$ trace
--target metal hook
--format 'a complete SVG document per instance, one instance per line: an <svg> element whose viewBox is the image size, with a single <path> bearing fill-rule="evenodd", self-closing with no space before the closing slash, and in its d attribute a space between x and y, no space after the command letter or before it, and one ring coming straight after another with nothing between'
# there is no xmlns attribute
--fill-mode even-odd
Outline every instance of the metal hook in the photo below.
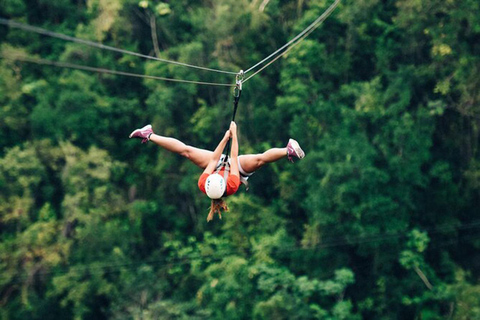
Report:
<svg viewBox="0 0 480 320"><path fill-rule="evenodd" d="M236 83L238 84L242 82L244 78L244 71L242 70L240 70L240 72L236 74Z"/></svg>
<svg viewBox="0 0 480 320"><path fill-rule="evenodd" d="M244 76L244 72L245 71L241 70L240 71L236 76L236 85L234 89L234 97L238 98L242 89L242 83Z"/></svg>

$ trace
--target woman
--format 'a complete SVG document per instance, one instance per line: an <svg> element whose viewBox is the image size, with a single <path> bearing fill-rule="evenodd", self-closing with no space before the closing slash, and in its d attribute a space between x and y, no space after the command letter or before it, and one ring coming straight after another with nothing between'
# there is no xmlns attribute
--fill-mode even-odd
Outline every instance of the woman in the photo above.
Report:
<svg viewBox="0 0 480 320"><path fill-rule="evenodd" d="M217 212L221 219L221 210L228 211L228 207L222 197L228 196L237 192L241 182L245 183L254 172L267 163L274 162L286 156L292 163L294 158L302 159L305 155L297 141L290 139L286 147L282 148L272 148L260 154L256 154L238 155L238 147L237 128L236 123L232 121L229 128L220 142L214 151L206 150L187 145L177 139L158 135L153 132L151 124L135 130L130 134L129 138L141 138L143 143L151 141L169 151L182 155L204 170L198 181L199 189L212 199L211 206L207 221L212 220L215 212ZM222 153L229 139L232 139L231 155L228 161L229 166L222 166L225 157Z"/></svg>

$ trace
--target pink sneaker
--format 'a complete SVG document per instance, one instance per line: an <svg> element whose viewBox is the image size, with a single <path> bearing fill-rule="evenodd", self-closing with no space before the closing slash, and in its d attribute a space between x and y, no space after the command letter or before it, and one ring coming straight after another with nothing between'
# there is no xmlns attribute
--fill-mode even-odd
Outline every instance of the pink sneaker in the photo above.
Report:
<svg viewBox="0 0 480 320"><path fill-rule="evenodd" d="M288 160L293 163L294 162L293 158L296 158L301 159L305 157L305 153L304 152L301 148L296 140L292 139L290 139L287 145L287 152Z"/></svg>
<svg viewBox="0 0 480 320"><path fill-rule="evenodd" d="M142 143L145 143L149 141L150 137L150 136L153 132L151 124L147 125L142 128L134 130L129 136L129 138L138 138L142 139Z"/></svg>

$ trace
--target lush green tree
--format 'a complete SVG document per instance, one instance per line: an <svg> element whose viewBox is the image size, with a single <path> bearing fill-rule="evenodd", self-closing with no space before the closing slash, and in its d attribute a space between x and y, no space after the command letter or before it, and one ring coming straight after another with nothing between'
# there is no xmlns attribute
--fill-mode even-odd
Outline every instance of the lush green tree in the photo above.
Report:
<svg viewBox="0 0 480 320"><path fill-rule="evenodd" d="M342 1L330 17L292 50L244 83L237 118L241 153L257 153L271 147L283 147L291 136L299 141L308 156L291 166L286 160L265 166L250 178L250 187L227 200L231 211L206 224L209 202L195 186L201 170L179 155L126 139L132 130L151 122L156 133L173 136L200 148L214 149L232 116L232 88L134 78L21 62L19 56L167 78L233 84L236 75L200 70L95 48L2 25L0 35L0 312L4 319L372 319L474 319L479 315L478 204L480 200L479 115L480 4L476 0L452 1L427 0ZM90 0L86 1L0 0L0 16L67 35L164 59L233 72L250 68L299 33L330 6L333 1L230 1Z"/></svg>

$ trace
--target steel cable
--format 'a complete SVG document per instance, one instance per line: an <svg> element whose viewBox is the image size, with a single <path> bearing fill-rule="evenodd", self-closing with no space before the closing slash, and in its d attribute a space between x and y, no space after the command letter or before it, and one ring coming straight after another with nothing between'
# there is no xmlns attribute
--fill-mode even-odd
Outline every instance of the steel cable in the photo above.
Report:
<svg viewBox="0 0 480 320"><path fill-rule="evenodd" d="M245 71L245 74L248 73L257 67L273 57L284 49L288 47L286 51L282 53L278 56L272 61L249 77L243 82L245 82L252 77L261 71L267 66L291 50L291 48L298 44L300 42L314 30L330 15L339 4L340 0L335 0L335 2L320 16L306 28L296 36L280 48L256 64Z"/></svg>
<svg viewBox="0 0 480 320"><path fill-rule="evenodd" d="M60 62L37 58L28 57L24 55L15 54L13 55L4 54L0 54L0 58L12 60L39 64L43 65L47 65L64 68L74 69L93 72L133 77L167 81L174 82L188 83L195 84L204 85L221 86L234 87L236 84L218 83L206 82L162 77L156 76L152 76L127 72L87 66L69 63L67 62Z"/></svg>
<svg viewBox="0 0 480 320"><path fill-rule="evenodd" d="M198 66L160 58L130 51L109 46L99 43L87 40L81 39L50 31L42 28L20 23L10 20L4 18L0 18L0 24L2 24L14 28L21 29L25 31L33 32L39 34L64 40L73 42L89 46L102 49L120 53L163 62L176 65L208 71L235 75L238 73L234 72L226 71L215 69Z"/></svg>

